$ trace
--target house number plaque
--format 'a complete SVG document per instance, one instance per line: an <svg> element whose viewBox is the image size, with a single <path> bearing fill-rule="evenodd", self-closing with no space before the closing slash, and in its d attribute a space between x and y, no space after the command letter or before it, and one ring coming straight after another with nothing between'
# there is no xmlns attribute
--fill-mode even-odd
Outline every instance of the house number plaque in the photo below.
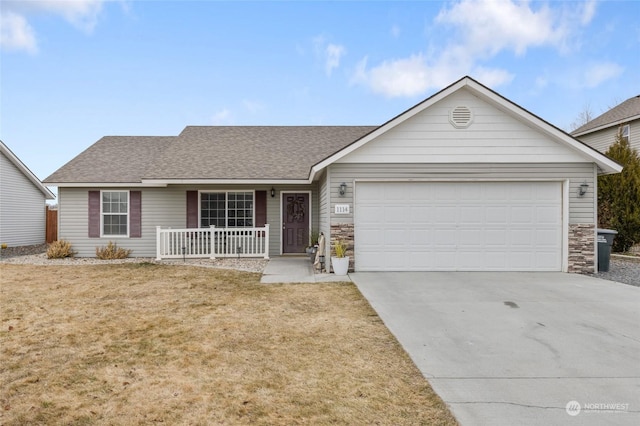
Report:
<svg viewBox="0 0 640 426"><path fill-rule="evenodd" d="M336 204L335 207L335 214L349 214L350 210L349 208L349 204Z"/></svg>

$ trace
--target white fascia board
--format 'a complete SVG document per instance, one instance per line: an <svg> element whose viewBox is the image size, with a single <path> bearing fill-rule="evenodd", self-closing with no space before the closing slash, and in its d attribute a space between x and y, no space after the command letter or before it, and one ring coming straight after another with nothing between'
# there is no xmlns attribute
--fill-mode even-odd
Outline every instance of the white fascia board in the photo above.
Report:
<svg viewBox="0 0 640 426"><path fill-rule="evenodd" d="M317 173L329 165L340 159L361 147L370 141L376 138L405 121L419 113L468 84L471 80L467 76L452 85L428 98L385 123L370 133L364 136L360 139L317 164L312 167L310 175L311 182Z"/></svg>
<svg viewBox="0 0 640 426"><path fill-rule="evenodd" d="M8 147L0 140L0 150L28 179L44 194L45 198L51 200L55 199L55 196L35 175Z"/></svg>
<svg viewBox="0 0 640 426"><path fill-rule="evenodd" d="M484 87L473 81L469 81L467 87L477 95L487 100L506 111L521 119L526 123L530 123L540 131L546 134L555 140L566 145L581 154L587 159L596 163L605 174L618 173L622 171L622 166L598 151L575 139L575 138L515 104L492 91L488 91Z"/></svg>
<svg viewBox="0 0 640 426"><path fill-rule="evenodd" d="M161 179L142 179L142 186L157 186L180 185L232 185L236 184L251 185L271 185L294 184L308 184L312 182L311 179L292 179L270 180L240 179Z"/></svg>
<svg viewBox="0 0 640 426"><path fill-rule="evenodd" d="M634 115L636 116L631 116L617 121L605 124L573 135L575 137L583 136L613 127L628 123L636 120L640 120L640 115Z"/></svg>
<svg viewBox="0 0 640 426"><path fill-rule="evenodd" d="M89 187L93 188L100 187L107 187L111 188L115 187L119 188L132 187L166 187L166 184L151 184L136 182L125 183L121 182L114 183L104 182L96 182L92 183L88 182L77 183L73 182L47 182L47 185L51 186L62 187Z"/></svg>

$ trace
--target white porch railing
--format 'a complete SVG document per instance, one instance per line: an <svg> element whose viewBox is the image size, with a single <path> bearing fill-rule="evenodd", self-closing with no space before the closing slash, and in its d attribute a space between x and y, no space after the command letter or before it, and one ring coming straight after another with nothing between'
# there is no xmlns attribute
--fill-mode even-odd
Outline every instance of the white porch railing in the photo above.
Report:
<svg viewBox="0 0 640 426"><path fill-rule="evenodd" d="M269 226L267 223L264 227L244 228L217 228L213 225L209 228L198 228L176 229L156 227L157 233L156 249L157 253L156 259L197 258L236 257L262 257L268 260L269 242Z"/></svg>

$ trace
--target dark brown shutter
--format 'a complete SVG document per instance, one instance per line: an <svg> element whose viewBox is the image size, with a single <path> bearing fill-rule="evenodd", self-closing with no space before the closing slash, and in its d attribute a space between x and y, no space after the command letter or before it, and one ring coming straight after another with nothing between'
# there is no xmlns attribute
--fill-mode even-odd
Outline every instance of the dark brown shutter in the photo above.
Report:
<svg viewBox="0 0 640 426"><path fill-rule="evenodd" d="M88 238L100 238L100 191L88 191Z"/></svg>
<svg viewBox="0 0 640 426"><path fill-rule="evenodd" d="M198 204L198 191L186 191L186 200L187 204L186 208L187 212L187 228L199 228L198 219L198 211L199 207Z"/></svg>
<svg viewBox="0 0 640 426"><path fill-rule="evenodd" d="M130 227L129 236L133 238L141 238L141 191L130 191Z"/></svg>
<svg viewBox="0 0 640 426"><path fill-rule="evenodd" d="M255 227L262 227L266 224L267 214L267 191L255 191L255 222L256 220Z"/></svg>

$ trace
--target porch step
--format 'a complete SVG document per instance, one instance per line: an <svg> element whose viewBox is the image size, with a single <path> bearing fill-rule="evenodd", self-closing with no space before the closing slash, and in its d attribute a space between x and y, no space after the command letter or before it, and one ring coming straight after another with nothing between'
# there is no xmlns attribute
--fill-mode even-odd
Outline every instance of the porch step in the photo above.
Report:
<svg viewBox="0 0 640 426"><path fill-rule="evenodd" d="M304 283L327 282L347 282L351 281L348 276L337 276L334 274L325 274L327 273L315 274L313 268L308 256L293 257L285 256L281 257L272 257L269 261L263 272L261 279L261 283Z"/></svg>

